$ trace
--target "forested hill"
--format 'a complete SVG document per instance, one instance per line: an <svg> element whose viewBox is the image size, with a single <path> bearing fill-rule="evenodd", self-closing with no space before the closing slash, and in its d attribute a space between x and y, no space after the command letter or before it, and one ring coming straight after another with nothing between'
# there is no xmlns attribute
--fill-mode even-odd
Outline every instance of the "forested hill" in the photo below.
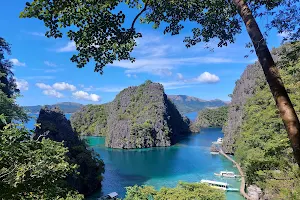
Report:
<svg viewBox="0 0 300 200"><path fill-rule="evenodd" d="M78 103L72 102L60 102L62 103L58 103L51 105L44 105L47 106L49 108L59 107L64 113L73 113L77 111L85 105L83 105ZM38 113L43 106L41 105L38 105L34 106L24 106L24 108L27 112L32 113Z"/></svg>
<svg viewBox="0 0 300 200"><path fill-rule="evenodd" d="M201 127L223 127L226 121L227 121L228 107L229 106L221 106L223 107L215 108L212 109L208 108L204 109L198 112L196 120L194 121L192 125L192 129L194 132L198 132L199 131Z"/></svg>
<svg viewBox="0 0 300 200"><path fill-rule="evenodd" d="M212 108L219 107L227 105L228 104L224 101L218 99L212 100L205 100L198 98L190 96L184 95L168 95L168 97L176 106L179 111L184 114L186 113L193 112L197 112L205 108L209 108L208 107Z"/></svg>

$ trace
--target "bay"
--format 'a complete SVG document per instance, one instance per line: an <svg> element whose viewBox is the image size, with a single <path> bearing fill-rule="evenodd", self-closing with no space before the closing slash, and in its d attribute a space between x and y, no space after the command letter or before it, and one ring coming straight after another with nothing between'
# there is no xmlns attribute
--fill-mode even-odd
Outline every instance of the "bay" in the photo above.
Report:
<svg viewBox="0 0 300 200"><path fill-rule="evenodd" d="M210 155L210 149L211 143L219 137L224 137L221 128L207 128L201 130L201 133L191 135L178 143L170 147L165 147L129 150L113 149L105 147L105 138L90 136L83 137L91 149L98 153L105 164L105 171L102 189L97 191L87 199L96 199L105 194L112 192L117 192L121 197L125 197L126 187L136 185L150 185L158 189L162 187L175 187L179 181L192 182L198 182L202 179L206 179L230 183L232 187L239 188L240 182L235 179L224 179L214 176L214 173L223 170L229 170L238 173L237 169L233 166L231 162L219 155ZM243 199L238 192L226 192L227 200L241 200ZM28 128L33 129L35 122L33 118L27 125ZM189 116L193 121L194 113ZM70 113L65 116L70 119ZM35 118L39 115L32 114Z"/></svg>

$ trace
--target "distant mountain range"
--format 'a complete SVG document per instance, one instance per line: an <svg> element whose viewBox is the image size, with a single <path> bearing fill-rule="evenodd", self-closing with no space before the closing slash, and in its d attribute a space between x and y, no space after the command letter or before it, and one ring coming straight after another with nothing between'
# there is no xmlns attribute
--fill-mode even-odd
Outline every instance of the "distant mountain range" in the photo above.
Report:
<svg viewBox="0 0 300 200"><path fill-rule="evenodd" d="M194 97L189 96L185 95L168 95L168 97L176 106L179 111L184 114L186 113L193 112L197 112L205 108L212 108L224 106L228 104L229 103L218 99L212 100L205 100Z"/></svg>
<svg viewBox="0 0 300 200"><path fill-rule="evenodd" d="M183 114L191 112L197 112L205 108L210 108L219 107L229 104L226 102L218 99L214 100L205 100L194 97L183 95L168 95L168 97L176 106L179 111ZM51 108L55 107L59 107L64 113L73 113L77 111L85 105L73 102L60 102L62 103L58 103L51 105L45 105ZM34 106L24 106L25 110L26 110L30 113L38 113L43 106L44 105L38 105Z"/></svg>
<svg viewBox="0 0 300 200"><path fill-rule="evenodd" d="M58 103L51 105L44 105L46 106L50 107L48 108L58 107L65 113L73 113L77 111L85 105L83 105L78 103L70 102L60 102L62 103ZM44 106L40 105L35 105L37 106L24 106L24 109L30 113L39 113L40 109Z"/></svg>

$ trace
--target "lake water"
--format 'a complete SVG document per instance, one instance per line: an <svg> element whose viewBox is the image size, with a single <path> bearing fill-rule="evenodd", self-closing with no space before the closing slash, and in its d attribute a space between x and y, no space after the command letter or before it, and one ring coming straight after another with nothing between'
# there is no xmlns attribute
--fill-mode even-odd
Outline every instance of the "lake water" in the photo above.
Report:
<svg viewBox="0 0 300 200"><path fill-rule="evenodd" d="M142 185L151 185L158 189L164 186L169 187L175 187L179 181L193 182L197 182L202 179L206 179L226 182L232 185L231 187L239 188L240 184L239 180L229 179L222 179L214 176L214 173L223 170L228 170L238 172L231 162L219 155L210 155L210 149L211 143L219 137L224 137L220 128L209 128L202 129L200 134L195 134L190 136L173 146L167 147L129 150L111 149L105 147L105 137L94 137L90 136L85 138L90 147L99 154L104 161L105 165L105 171L102 191L95 192L89 199L95 199L100 196L111 192L115 192L119 193L121 197L125 197L125 186ZM238 192L226 192L227 200L241 200L243 199ZM33 120L27 125L33 127L34 122ZM71 116L67 115L68 119Z"/></svg>

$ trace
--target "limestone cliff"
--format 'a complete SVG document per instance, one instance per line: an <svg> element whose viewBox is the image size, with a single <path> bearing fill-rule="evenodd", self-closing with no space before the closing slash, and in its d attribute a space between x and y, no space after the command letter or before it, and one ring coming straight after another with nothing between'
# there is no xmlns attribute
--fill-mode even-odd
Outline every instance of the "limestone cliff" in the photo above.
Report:
<svg viewBox="0 0 300 200"><path fill-rule="evenodd" d="M67 155L69 158L69 162L74 163L78 165L78 170L79 174L73 174L67 177L67 183L72 187L79 191L79 193L86 194L90 194L101 186L102 177L102 173L104 173L104 165L103 161L97 158L92 151L88 150L84 142L80 140L77 133L73 131L70 123L59 108L55 108L51 109L45 107L40 110L40 113L36 123L40 124L40 128L36 127L34 137L36 139L49 138L54 141L61 142L63 141L65 146L68 147L69 151Z"/></svg>
<svg viewBox="0 0 300 200"><path fill-rule="evenodd" d="M187 121L183 119L183 118L172 102L167 97L161 84L150 82L152 81L148 81L137 87L130 87L120 92L116 97L113 102L110 103L108 117L107 121L108 125L108 131L106 139L106 146L113 148L123 148L127 149L132 148L141 148L165 146L169 146L175 143L182 136L190 132Z"/></svg>
<svg viewBox="0 0 300 200"><path fill-rule="evenodd" d="M237 137L240 133L240 130L244 116L244 106L249 98L253 96L257 81L263 79L265 80L263 72L259 62L256 61L255 63L247 66L240 79L236 81L234 90L231 96L232 96L231 102L228 109L228 119L223 129L224 134L223 147L224 152L232 154L236 151L234 145ZM272 54L275 61L278 61L280 52L280 48L272 49Z"/></svg>

